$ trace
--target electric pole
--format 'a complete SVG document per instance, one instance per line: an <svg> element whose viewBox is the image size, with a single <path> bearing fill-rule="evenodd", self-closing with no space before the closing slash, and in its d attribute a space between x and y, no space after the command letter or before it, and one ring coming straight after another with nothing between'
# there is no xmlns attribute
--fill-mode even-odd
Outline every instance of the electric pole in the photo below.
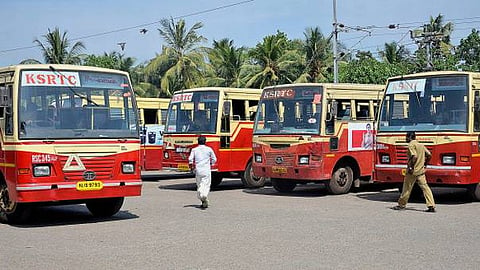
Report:
<svg viewBox="0 0 480 270"><path fill-rule="evenodd" d="M334 83L338 83L338 57L337 48L338 30L338 26L336 12L336 0L333 0L333 65L334 79Z"/></svg>

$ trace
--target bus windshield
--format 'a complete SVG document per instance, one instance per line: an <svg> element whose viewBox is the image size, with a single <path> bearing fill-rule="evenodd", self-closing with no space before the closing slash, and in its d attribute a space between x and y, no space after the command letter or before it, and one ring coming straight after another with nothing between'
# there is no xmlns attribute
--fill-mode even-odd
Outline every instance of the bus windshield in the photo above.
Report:
<svg viewBox="0 0 480 270"><path fill-rule="evenodd" d="M453 75L447 76L443 76L421 77L389 81L382 106L379 127L379 131L457 131L466 132L467 128L468 80L467 75Z"/></svg>
<svg viewBox="0 0 480 270"><path fill-rule="evenodd" d="M183 92L175 94L172 98L168 110L166 128L165 133L215 133L216 129L219 98L219 91L199 91L197 92Z"/></svg>
<svg viewBox="0 0 480 270"><path fill-rule="evenodd" d="M268 88L263 91L256 116L254 127L254 134L319 134L321 110L322 106L321 102L322 98L322 88L317 86L298 86L294 87L288 87Z"/></svg>
<svg viewBox="0 0 480 270"><path fill-rule="evenodd" d="M19 90L18 115L19 139L53 139L84 138L139 138L137 111L134 104L134 95L129 83L128 77L120 74L77 71L59 71L23 70L22 79Z"/></svg>

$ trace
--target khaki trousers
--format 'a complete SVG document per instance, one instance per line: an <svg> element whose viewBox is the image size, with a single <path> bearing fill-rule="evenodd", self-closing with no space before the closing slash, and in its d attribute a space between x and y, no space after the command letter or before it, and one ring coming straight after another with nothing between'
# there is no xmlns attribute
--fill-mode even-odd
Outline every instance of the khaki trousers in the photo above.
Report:
<svg viewBox="0 0 480 270"><path fill-rule="evenodd" d="M402 193L398 201L398 205L402 206L406 206L408 202L412 190L415 183L417 182L420 188L422 189L424 197L426 201L427 207L435 207L435 204L432 192L427 183L426 179L425 174L420 175L416 176L410 174L406 174L404 180L403 186Z"/></svg>

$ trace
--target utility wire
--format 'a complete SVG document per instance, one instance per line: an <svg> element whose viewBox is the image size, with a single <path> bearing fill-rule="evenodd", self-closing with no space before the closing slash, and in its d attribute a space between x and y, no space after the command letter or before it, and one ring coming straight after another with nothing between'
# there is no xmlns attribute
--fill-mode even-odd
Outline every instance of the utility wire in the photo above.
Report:
<svg viewBox="0 0 480 270"><path fill-rule="evenodd" d="M161 20L157 21L141 24L133 26L116 29L89 35L87 35L70 39L73 41L87 39L91 38L110 34L120 32L136 29L156 24L161 22ZM208 13L244 4L255 1L256 0L247 0L238 2L209 9L191 13L179 16L173 17L173 19L177 19L191 17L197 15ZM41 45L34 45L30 46L27 46L14 48L10 49L0 50L0 54L15 51L29 49L38 47Z"/></svg>

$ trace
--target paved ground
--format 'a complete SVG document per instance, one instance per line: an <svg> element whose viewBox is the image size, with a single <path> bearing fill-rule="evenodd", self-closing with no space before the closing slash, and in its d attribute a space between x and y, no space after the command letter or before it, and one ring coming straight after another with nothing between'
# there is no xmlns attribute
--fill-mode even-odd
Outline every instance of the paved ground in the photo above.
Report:
<svg viewBox="0 0 480 270"><path fill-rule="evenodd" d="M280 195L269 186L254 190L243 189L239 180L229 179L211 193L212 206L205 211L198 208L193 178L180 178L170 179L166 176L151 177L144 184L142 196L127 199L120 213L110 219L98 219L91 217L84 206L76 205L38 208L34 212L33 220L27 225L16 226L0 224L0 255L1 269L479 269L480 235L477 230L480 219L479 203L471 203L464 199L465 191L456 189L433 189L438 203L438 212L433 214L421 212L426 207L422 201L412 202L406 211L393 211L388 208L394 205L398 195L397 191L378 186L363 188L360 192L337 196L326 195L325 189L318 186L308 186L297 189L290 195Z"/></svg>

